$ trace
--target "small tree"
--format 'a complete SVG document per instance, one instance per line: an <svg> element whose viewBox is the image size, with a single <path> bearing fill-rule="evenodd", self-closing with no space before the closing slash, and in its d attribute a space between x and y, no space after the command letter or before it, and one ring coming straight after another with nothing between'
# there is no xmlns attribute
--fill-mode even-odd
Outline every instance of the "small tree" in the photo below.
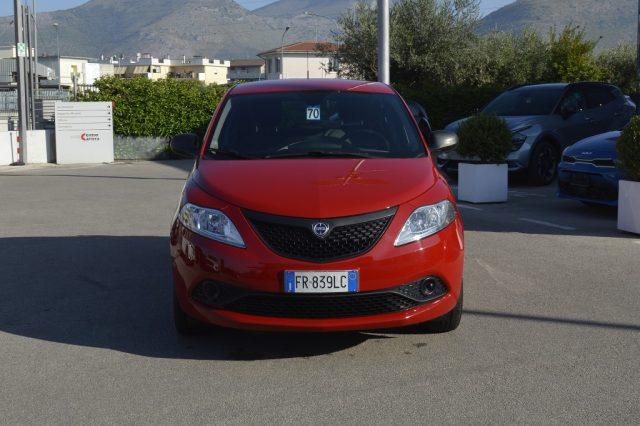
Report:
<svg viewBox="0 0 640 426"><path fill-rule="evenodd" d="M505 121L501 118L492 115L480 114L470 118L462 123L458 130L459 143L457 149L458 153L464 157L471 158L478 157L482 163L489 164L502 164L506 162L506 158L513 148L512 134Z"/></svg>
<svg viewBox="0 0 640 426"><path fill-rule="evenodd" d="M597 62L602 80L616 85L622 89L625 93L633 93L637 91L636 62L637 53L635 47L629 44L621 44L615 48L602 52L597 58Z"/></svg>
<svg viewBox="0 0 640 426"><path fill-rule="evenodd" d="M628 180L636 181L640 182L640 116L634 116L629 124L623 131L621 136L617 142L616 147L618 158L619 166L625 173Z"/></svg>
<svg viewBox="0 0 640 426"><path fill-rule="evenodd" d="M585 31L578 26L568 25L558 34L555 28L551 30L550 34L549 49L548 81L574 82L579 81L594 81L600 78L599 68L596 64L594 57L594 50L599 40L597 41L587 40L585 36Z"/></svg>

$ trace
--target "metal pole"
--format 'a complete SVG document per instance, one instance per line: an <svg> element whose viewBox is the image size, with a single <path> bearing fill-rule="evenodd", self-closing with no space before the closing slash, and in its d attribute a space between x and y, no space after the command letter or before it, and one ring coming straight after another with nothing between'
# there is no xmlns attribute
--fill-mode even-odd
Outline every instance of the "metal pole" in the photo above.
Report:
<svg viewBox="0 0 640 426"><path fill-rule="evenodd" d="M25 23L27 46L28 70L28 75L27 86L29 95L28 96L28 105L30 117L29 122L28 130L35 130L35 114L34 91L34 58L32 52L32 27L31 12L27 6L23 6L23 23Z"/></svg>
<svg viewBox="0 0 640 426"><path fill-rule="evenodd" d="M35 87L36 91L39 91L39 86L38 63L38 38L37 23L37 19L36 0L32 0L33 27L34 42L35 76Z"/></svg>
<svg viewBox="0 0 640 426"><path fill-rule="evenodd" d="M640 0L638 2L638 17L637 38L637 73L638 83L640 86Z"/></svg>
<svg viewBox="0 0 640 426"><path fill-rule="evenodd" d="M22 165L27 163L27 119L28 117L26 99L26 90L25 61L21 51L24 41L24 31L23 22L22 5L20 0L14 0L14 20L15 34L16 54L17 76L18 101L19 105L19 131L18 154L18 161L14 164Z"/></svg>
<svg viewBox="0 0 640 426"><path fill-rule="evenodd" d="M283 80L284 78L284 39L287 32L288 32L290 28L288 25L282 35L281 44L281 57L280 70L282 78Z"/></svg>
<svg viewBox="0 0 640 426"><path fill-rule="evenodd" d="M389 44L389 0L377 0L378 16L378 81L382 82L386 84L390 84Z"/></svg>
<svg viewBox="0 0 640 426"><path fill-rule="evenodd" d="M59 24L54 22L53 26L55 27L56 35L57 54L58 66L58 71L57 69L58 77L58 96L60 96L61 90L61 59L60 54L59 33Z"/></svg>

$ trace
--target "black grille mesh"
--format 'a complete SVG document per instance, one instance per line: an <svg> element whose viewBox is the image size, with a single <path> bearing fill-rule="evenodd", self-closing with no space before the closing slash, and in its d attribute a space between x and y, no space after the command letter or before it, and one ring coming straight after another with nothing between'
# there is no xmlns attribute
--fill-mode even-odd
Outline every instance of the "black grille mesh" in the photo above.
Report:
<svg viewBox="0 0 640 426"><path fill-rule="evenodd" d="M272 223L256 220L251 220L255 229L266 244L279 255L289 258L321 262L354 257L369 251L380 238L390 223L393 216L389 216L365 222L335 227L325 239L315 236L309 227Z"/></svg>
<svg viewBox="0 0 640 426"><path fill-rule="evenodd" d="M274 296L266 295L250 295L237 300L223 308L231 311L253 315L275 317L316 319L331 318L340 318L381 314L406 310L417 306L421 303L395 293L375 293L367 294L319 296L287 295Z"/></svg>

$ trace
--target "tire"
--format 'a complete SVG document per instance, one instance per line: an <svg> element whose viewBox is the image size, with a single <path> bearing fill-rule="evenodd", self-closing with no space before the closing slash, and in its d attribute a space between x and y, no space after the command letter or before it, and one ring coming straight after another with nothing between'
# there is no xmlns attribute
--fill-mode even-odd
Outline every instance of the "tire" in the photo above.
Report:
<svg viewBox="0 0 640 426"><path fill-rule="evenodd" d="M559 153L556 147L549 141L540 141L535 147L531 155L528 173L529 182L534 185L539 186L548 185L552 183L557 176L557 169L559 162Z"/></svg>
<svg viewBox="0 0 640 426"><path fill-rule="evenodd" d="M182 309L174 291L173 300L173 309L174 325L177 332L181 335L185 336L198 334L202 332L204 328L204 324L197 320L191 317L186 313Z"/></svg>
<svg viewBox="0 0 640 426"><path fill-rule="evenodd" d="M461 287L460 298L459 296L458 302L452 311L440 317L425 324L426 330L435 333L445 333L453 331L457 329L461 321L463 306L463 287Z"/></svg>

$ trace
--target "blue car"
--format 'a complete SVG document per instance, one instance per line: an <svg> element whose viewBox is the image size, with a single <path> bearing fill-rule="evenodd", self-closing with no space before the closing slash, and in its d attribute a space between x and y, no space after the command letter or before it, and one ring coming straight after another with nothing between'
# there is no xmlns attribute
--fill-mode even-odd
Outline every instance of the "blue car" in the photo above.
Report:
<svg viewBox="0 0 640 426"><path fill-rule="evenodd" d="M620 131L613 131L584 139L569 147L564 150L558 169L558 182L559 188L558 197L578 200L588 204L594 204L612 206L618 206L618 181L624 178L623 172L616 167L617 154L616 149L616 143L621 133Z"/></svg>

